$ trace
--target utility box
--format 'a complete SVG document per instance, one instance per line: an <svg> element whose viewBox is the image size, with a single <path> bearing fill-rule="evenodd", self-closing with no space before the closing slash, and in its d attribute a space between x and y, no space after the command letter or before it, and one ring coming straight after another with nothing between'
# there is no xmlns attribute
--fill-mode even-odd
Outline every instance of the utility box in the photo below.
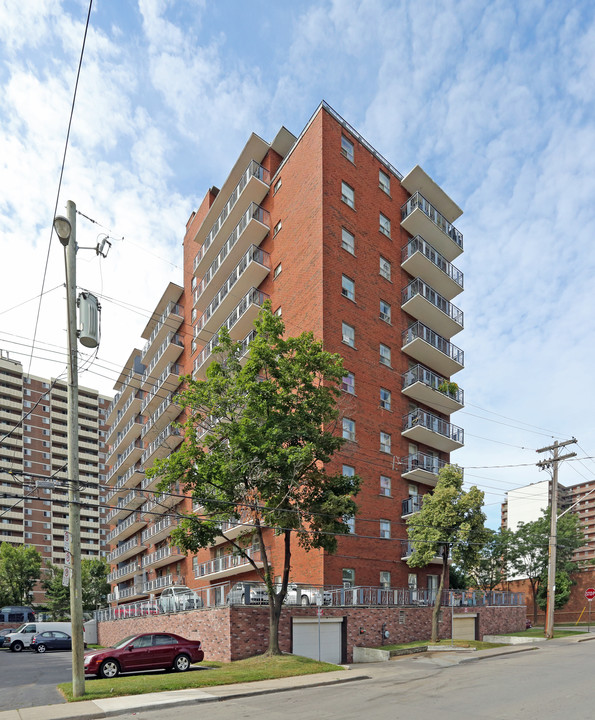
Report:
<svg viewBox="0 0 595 720"><path fill-rule="evenodd" d="M79 310L79 339L82 345L88 348L95 348L99 345L100 337L100 306L97 297L86 291L80 293L78 300Z"/></svg>

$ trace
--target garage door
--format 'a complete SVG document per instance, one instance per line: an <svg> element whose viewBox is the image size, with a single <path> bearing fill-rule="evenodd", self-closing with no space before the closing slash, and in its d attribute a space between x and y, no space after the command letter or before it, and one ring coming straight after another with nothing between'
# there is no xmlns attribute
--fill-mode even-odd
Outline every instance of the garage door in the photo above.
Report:
<svg viewBox="0 0 595 720"><path fill-rule="evenodd" d="M295 618L293 622L293 653L318 660L320 646L320 659L323 661L338 664L342 662L342 647L341 638L342 618L321 618L320 625L317 619L307 618Z"/></svg>
<svg viewBox="0 0 595 720"><path fill-rule="evenodd" d="M457 616L455 615L453 619L454 623L453 630L453 638L459 640L475 640L476 638L475 634L476 616L474 615Z"/></svg>

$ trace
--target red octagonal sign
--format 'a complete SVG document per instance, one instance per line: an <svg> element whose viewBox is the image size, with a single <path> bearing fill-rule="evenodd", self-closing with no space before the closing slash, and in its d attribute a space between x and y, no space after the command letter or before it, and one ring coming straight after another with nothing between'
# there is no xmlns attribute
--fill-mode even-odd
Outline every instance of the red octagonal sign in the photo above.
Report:
<svg viewBox="0 0 595 720"><path fill-rule="evenodd" d="M587 600L592 601L595 597L595 588L587 588L585 591L585 596Z"/></svg>

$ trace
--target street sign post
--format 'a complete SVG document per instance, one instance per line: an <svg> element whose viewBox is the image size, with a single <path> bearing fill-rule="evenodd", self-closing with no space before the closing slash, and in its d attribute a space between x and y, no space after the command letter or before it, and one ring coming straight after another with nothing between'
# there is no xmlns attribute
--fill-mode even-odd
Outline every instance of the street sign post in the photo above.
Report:
<svg viewBox="0 0 595 720"><path fill-rule="evenodd" d="M590 632L591 610L591 605L592 601L595 597L595 588L587 588L585 591L585 596L589 603L588 628L588 632Z"/></svg>

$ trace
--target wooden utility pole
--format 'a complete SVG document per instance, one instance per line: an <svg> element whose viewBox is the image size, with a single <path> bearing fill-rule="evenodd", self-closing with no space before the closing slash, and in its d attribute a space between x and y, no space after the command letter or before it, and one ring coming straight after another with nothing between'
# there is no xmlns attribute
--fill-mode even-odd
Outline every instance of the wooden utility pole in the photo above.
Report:
<svg viewBox="0 0 595 720"><path fill-rule="evenodd" d="M550 528L548 562L548 577L545 633L546 639L552 639L554 632L555 582L556 568L557 509L558 487L558 465L560 461L576 456L575 451L561 456L558 454L559 448L578 442L574 437L573 439L560 443L556 440L553 445L539 449L535 452L541 453L553 451L552 458L538 462L537 466L541 468L552 469L552 477L550 485L550 499L549 503L550 513Z"/></svg>

